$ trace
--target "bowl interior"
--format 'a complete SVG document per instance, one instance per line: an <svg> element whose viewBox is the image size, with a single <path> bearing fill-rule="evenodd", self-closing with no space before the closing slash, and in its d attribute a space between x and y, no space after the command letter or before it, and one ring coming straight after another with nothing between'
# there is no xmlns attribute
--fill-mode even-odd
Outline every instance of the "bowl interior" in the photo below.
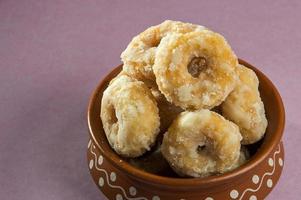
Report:
<svg viewBox="0 0 301 200"><path fill-rule="evenodd" d="M248 63L240 59L239 62L255 71L259 79L260 84L259 86L260 94L265 106L266 115L268 120L268 125L265 136L262 140L255 144L248 147L251 153L252 157L247 163L235 170L221 175L202 178L180 178L168 168L159 174L153 174L146 172L131 165L127 162L128 160L117 155L110 146L105 135L100 117L100 111L102 95L107 86L112 78L116 76L122 70L122 65L118 66L107 75L95 90L90 100L88 110L88 123L91 137L96 146L97 146L105 157L116 167L128 174L137 177L142 180L158 182L159 183L175 185L191 185L199 183L204 184L219 181L227 180L230 178L241 175L254 167L265 158L280 141L282 136L284 125L284 110L280 95L279 94L274 86L271 82L264 74ZM120 162L121 159L125 162Z"/></svg>

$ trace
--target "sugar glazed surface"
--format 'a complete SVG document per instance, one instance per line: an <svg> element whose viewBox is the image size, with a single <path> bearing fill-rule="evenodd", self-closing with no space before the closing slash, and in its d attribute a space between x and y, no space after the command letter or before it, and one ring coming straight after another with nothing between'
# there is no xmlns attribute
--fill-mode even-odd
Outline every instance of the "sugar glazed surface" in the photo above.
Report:
<svg viewBox="0 0 301 200"><path fill-rule="evenodd" d="M202 26L193 24L167 20L161 24L149 28L133 38L121 56L123 64L123 69L120 74L113 79L103 94L101 105L101 118L104 130L109 143L116 153L128 159L130 164L149 172L154 173L168 169L183 177L205 177L230 171L244 164L251 157L246 145L255 143L263 138L267 125L264 107L258 88L259 82L255 73L250 69L238 64L237 57L224 37L217 33Z"/></svg>
<svg viewBox="0 0 301 200"><path fill-rule="evenodd" d="M122 75L111 81L111 83L103 94L101 112L101 117L106 135L110 144L118 154L128 157L136 157L142 155L145 151L150 150L150 146L155 142L156 137L159 132L160 119L157 104L149 89L145 85L143 82L135 80L125 75ZM142 119L148 123L140 123Z"/></svg>
<svg viewBox="0 0 301 200"><path fill-rule="evenodd" d="M166 133L165 133L162 145L162 154L168 161L173 169L180 175L186 175L196 177L225 172L230 170L237 166L240 154L240 142L242 138L238 126L216 113L205 109L195 111L186 111L181 113L174 121Z"/></svg>

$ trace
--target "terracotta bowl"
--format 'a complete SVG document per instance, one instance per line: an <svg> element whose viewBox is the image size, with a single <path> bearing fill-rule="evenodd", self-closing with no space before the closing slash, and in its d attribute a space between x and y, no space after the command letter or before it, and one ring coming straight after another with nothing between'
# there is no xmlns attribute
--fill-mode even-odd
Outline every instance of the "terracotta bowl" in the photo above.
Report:
<svg viewBox="0 0 301 200"><path fill-rule="evenodd" d="M206 199L204 200L221 199L251 199L249 200L263 199L270 193L280 177L284 164L284 151L283 144L281 140L283 132L285 120L285 116L283 104L280 96L277 90L270 80L261 72L253 66L240 59L240 63L254 70L258 76L260 83L260 90L262 99L264 103L269 124L264 138L256 144L250 147L252 156L247 163L235 170L221 175L212 176L205 178L181 178L168 173L164 174L154 174L146 172L129 164L125 159L119 156L110 148L103 129L100 117L100 107L102 95L110 80L120 72L122 66L117 67L105 77L97 87L91 97L88 108L88 123L90 138L87 154L89 170L96 184L105 196L109 199L120 200L124 199L135 200L174 200L178 199L195 200Z"/></svg>

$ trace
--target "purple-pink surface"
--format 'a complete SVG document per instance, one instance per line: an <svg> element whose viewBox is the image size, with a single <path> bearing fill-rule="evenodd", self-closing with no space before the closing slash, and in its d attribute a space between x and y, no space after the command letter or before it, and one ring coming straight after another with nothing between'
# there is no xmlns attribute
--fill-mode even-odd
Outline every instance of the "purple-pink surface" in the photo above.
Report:
<svg viewBox="0 0 301 200"><path fill-rule="evenodd" d="M286 108L286 126L284 140L286 155L284 171L279 182L267 199L283 199L292 200L301 198L301 158L301 116L300 112L301 76L300 62L301 54L301 1L187 1L112 1L90 0L82 1L76 0L65 1L51 0L47 1L29 0L20 1L0 0L0 153L0 199L7 200L28 199L33 200L48 199L58 200L105 199L93 183L88 171L86 160L86 152L88 137L86 118L86 110L89 97L96 85L112 68L120 63L120 54L134 35L151 25L157 24L166 19L180 20L204 25L222 34L226 37L238 56L255 65L269 77L279 90Z"/></svg>

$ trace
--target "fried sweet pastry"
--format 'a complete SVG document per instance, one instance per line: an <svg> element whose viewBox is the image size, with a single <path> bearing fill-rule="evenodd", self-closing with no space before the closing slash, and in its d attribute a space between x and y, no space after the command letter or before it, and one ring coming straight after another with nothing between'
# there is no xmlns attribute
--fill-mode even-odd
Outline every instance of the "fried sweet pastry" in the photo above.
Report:
<svg viewBox="0 0 301 200"><path fill-rule="evenodd" d="M245 146L241 146L240 155L238 160L234 166L233 165L233 169L237 168L241 166L247 162L250 158L250 154L248 150Z"/></svg>
<svg viewBox="0 0 301 200"><path fill-rule="evenodd" d="M220 104L234 88L237 80L236 68L238 61L236 56L227 42L220 34L207 30L197 31L184 34L178 34L176 33L170 34L163 38L157 50L155 63L153 69L159 89L165 96L167 100L184 109L191 109L212 108Z"/></svg>
<svg viewBox="0 0 301 200"><path fill-rule="evenodd" d="M121 58L124 64L123 70L132 76L138 79L143 81L148 80L155 82L155 78L153 72L152 67L154 63L156 50L162 38L168 34L174 32L181 33L185 33L197 30L201 30L205 27L197 25L175 21L166 20L162 23L158 25L150 27L143 32L138 35L139 36L134 37L125 50L121 53Z"/></svg>
<svg viewBox="0 0 301 200"><path fill-rule="evenodd" d="M181 113L174 121L166 133L165 133L161 149L163 155L175 172L181 176L199 177L203 177L218 173L223 173L236 167L240 154L240 141L242 138L238 127L233 123L225 119L220 115L206 109L192 112L186 111Z"/></svg>
<svg viewBox="0 0 301 200"><path fill-rule="evenodd" d="M267 118L266 120L264 105L261 99L260 94L258 89L259 83L258 79L255 73L250 69L240 64L237 69L239 76L239 81L236 88L230 94L222 105L222 110L223 116L237 124L243 137L242 144L252 144L260 140L264 135L267 125Z"/></svg>
<svg viewBox="0 0 301 200"><path fill-rule="evenodd" d="M122 73L112 80L110 84L103 94L101 105L101 118L106 136L112 148L119 154L125 157L136 157L142 155L145 151L149 150L154 143L159 132L160 120L156 102L150 91L143 82L130 78ZM141 123L141 119L143 119L143 123Z"/></svg>
<svg viewBox="0 0 301 200"><path fill-rule="evenodd" d="M183 111L184 110L179 107L174 105L167 101L164 95L160 92L156 86L155 86L150 89L157 102L157 105L159 109L160 123L160 132L164 133L164 131L165 133L173 121L177 116L177 115Z"/></svg>

